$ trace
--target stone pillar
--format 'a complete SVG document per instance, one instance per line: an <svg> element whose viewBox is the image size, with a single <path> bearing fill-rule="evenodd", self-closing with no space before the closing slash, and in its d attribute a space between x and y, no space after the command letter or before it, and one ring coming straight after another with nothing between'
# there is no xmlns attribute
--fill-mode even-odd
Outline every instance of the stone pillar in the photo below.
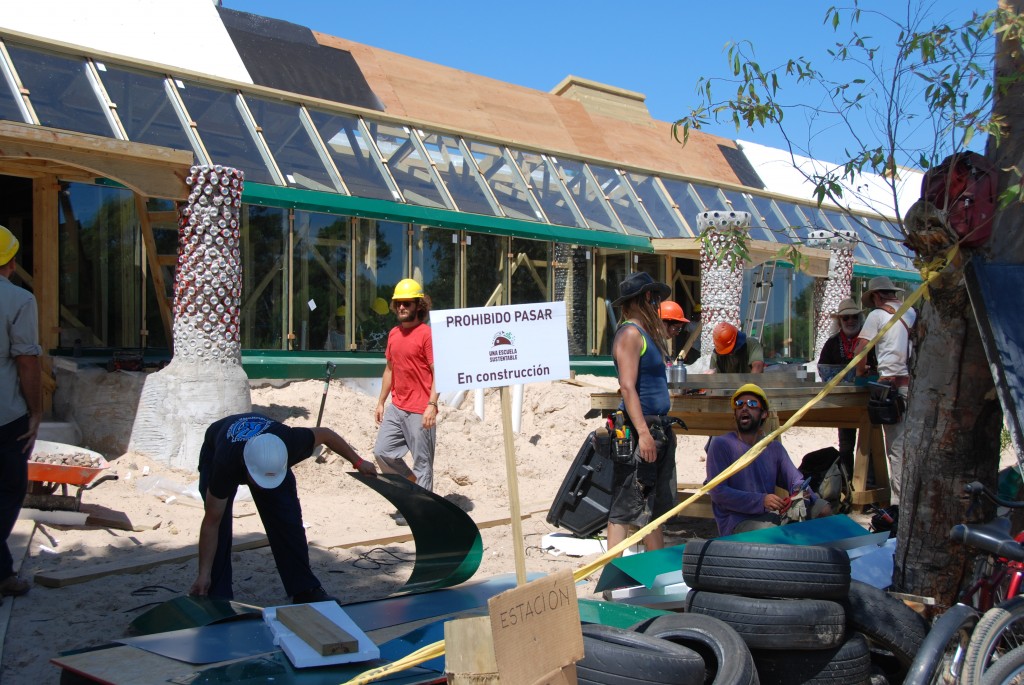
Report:
<svg viewBox="0 0 1024 685"><path fill-rule="evenodd" d="M197 466L199 450L208 424L226 415L251 411L249 383L241 363L239 316L242 290L239 219L243 182L242 171L218 166L195 166L186 180L192 190L179 216L179 250L175 286L173 336L174 354L170 365L146 379L133 428L129 449L174 467L193 470Z"/></svg>
<svg viewBox="0 0 1024 685"><path fill-rule="evenodd" d="M737 257L736 248L746 240L750 222L750 213L727 210L705 211L696 216L703 241L701 251L701 302L702 310L701 355L708 356L714 351L712 333L715 325L724 321L741 327L740 319L743 271L743 261Z"/></svg>
<svg viewBox="0 0 1024 685"><path fill-rule="evenodd" d="M814 295L815 346L812 361L816 361L826 341L834 333L832 314L837 311L840 302L850 296L854 262L854 249L857 238L853 232L845 230L837 233L832 231L819 230L810 232L807 246L829 249L830 255L828 277L816 279Z"/></svg>

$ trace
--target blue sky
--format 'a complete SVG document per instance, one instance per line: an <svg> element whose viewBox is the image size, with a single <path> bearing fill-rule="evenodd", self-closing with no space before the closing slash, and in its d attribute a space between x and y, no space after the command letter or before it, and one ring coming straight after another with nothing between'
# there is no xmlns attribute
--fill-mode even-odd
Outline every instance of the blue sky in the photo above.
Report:
<svg viewBox="0 0 1024 685"><path fill-rule="evenodd" d="M823 22L827 8L834 3L841 7L853 4L802 0L775 2L740 0L726 3L644 0L629 2L554 0L521 0L499 3L482 0L391 0L381 3L316 0L222 0L226 7L291 21L336 36L546 92L569 73L645 94L648 108L655 118L671 122L685 115L698 101L694 90L699 78L729 76L724 47L728 41L751 41L762 66L781 64L791 57L805 56L823 71L830 66L825 50L833 45L835 34ZM926 3L930 16L952 23L969 17L972 10L984 11L996 5L978 0L938 0ZM815 157L830 161L842 161L844 147L852 143L842 131L818 135L809 147ZM729 122L706 129L710 132L782 148L783 140L775 130L739 131ZM866 10L900 11L898 0L864 0L859 6ZM861 32L884 37L883 22L861 22ZM791 128L800 136L801 120L794 115ZM810 92L796 99L806 102L819 96ZM852 78L831 68L835 80Z"/></svg>

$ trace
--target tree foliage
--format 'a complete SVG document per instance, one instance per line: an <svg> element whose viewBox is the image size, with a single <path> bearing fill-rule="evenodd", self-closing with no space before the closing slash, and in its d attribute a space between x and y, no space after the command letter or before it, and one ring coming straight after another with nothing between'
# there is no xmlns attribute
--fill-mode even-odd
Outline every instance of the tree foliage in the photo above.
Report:
<svg viewBox="0 0 1024 685"><path fill-rule="evenodd" d="M895 216L895 227L904 235L898 189L901 167L927 169L948 155L982 144L990 136L997 144L1006 133L1006 123L991 112L995 96L1022 76L1015 73L993 80L993 63L997 38L1020 43L1024 19L1006 9L995 9L953 22L932 22L924 3L911 1L901 17L863 8L856 1L849 7L830 6L824 14L824 27L834 33L836 40L827 53L824 68L807 56L794 57L776 65L761 65L750 41L731 42L726 47L730 78L704 77L697 82L698 105L673 124L673 136L685 144L691 130L699 130L714 122L731 121L738 130L774 127L782 136L794 167L814 186L818 204L827 200L846 208L853 197L885 216ZM825 136L850 140L842 161L829 164L812 163L815 139ZM860 185L864 173L877 174L889 188L882 206ZM853 74L852 78L835 80L829 72ZM1024 197L1019 181L1011 191L1018 198ZM868 18L875 35L861 30Z"/></svg>

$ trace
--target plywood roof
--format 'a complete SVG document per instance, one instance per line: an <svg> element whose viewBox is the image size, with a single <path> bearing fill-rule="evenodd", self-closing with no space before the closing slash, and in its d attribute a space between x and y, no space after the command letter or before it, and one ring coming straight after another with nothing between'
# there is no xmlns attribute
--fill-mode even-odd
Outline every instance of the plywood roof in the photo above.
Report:
<svg viewBox="0 0 1024 685"><path fill-rule="evenodd" d="M742 185L742 181L730 165L722 149L737 150L732 140L697 132L692 133L685 148L671 137L671 124L651 119L646 122L632 122L590 110L585 102L500 81L314 31L314 35L320 44L348 51L354 56L369 84L392 116L436 123L439 127L527 148L545 150L576 157L608 161L618 165L720 183Z"/></svg>

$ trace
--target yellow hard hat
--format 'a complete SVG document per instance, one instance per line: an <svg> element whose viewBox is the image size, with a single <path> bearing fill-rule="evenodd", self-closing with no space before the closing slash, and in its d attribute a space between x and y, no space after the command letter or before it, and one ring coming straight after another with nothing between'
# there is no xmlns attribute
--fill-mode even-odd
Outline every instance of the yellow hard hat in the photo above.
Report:
<svg viewBox="0 0 1024 685"><path fill-rule="evenodd" d="M4 226L0 225L0 266L8 264L15 256L19 247L19 242L12 232Z"/></svg>
<svg viewBox="0 0 1024 685"><path fill-rule="evenodd" d="M389 310L389 306L387 301L380 297L377 297L372 304L371 307L372 310L379 315L383 316L387 314Z"/></svg>
<svg viewBox="0 0 1024 685"><path fill-rule="evenodd" d="M764 410L767 411L769 407L768 399L763 389L757 385L752 383L748 383L743 385L735 391L732 397L733 403L740 396L744 394L752 394L758 397L762 402Z"/></svg>
<svg viewBox="0 0 1024 685"><path fill-rule="evenodd" d="M346 305L342 305L336 308L336 316L341 317L347 316L346 315Z"/></svg>
<svg viewBox="0 0 1024 685"><path fill-rule="evenodd" d="M416 281L410 278L406 278L397 283L391 300L399 299L403 300L419 298L423 298L424 294L422 286Z"/></svg>

